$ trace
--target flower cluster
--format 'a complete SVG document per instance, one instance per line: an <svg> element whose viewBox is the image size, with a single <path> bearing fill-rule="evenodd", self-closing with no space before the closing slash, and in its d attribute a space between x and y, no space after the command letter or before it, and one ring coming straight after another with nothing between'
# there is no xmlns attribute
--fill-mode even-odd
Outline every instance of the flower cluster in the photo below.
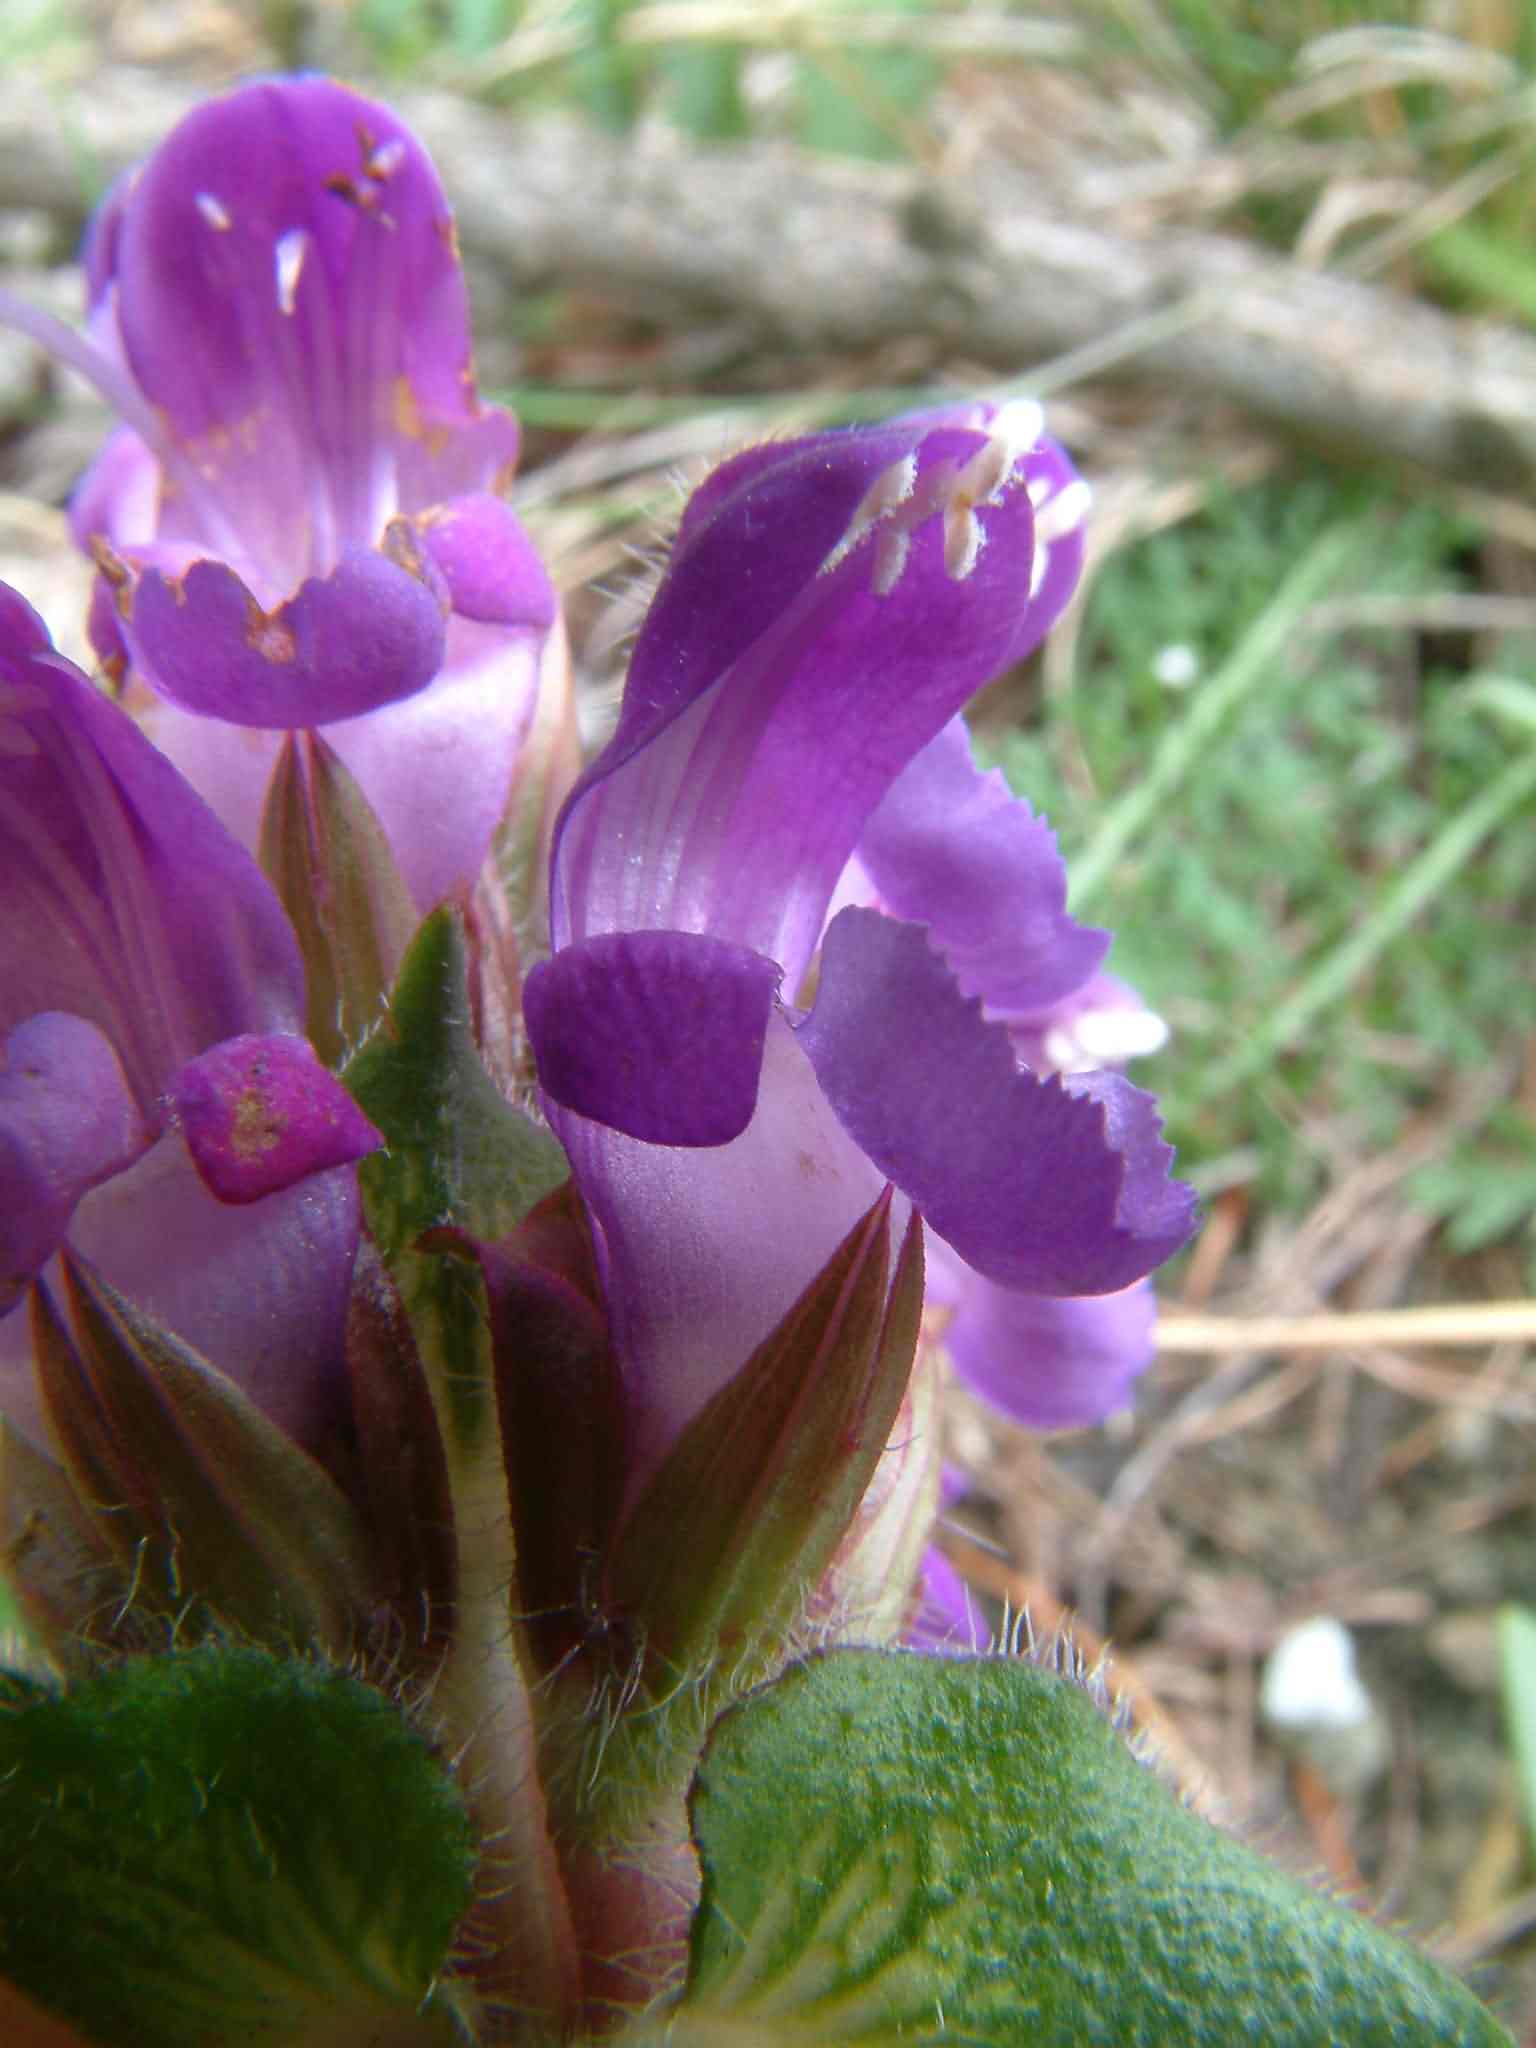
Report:
<svg viewBox="0 0 1536 2048"><path fill-rule="evenodd" d="M693 493L634 651L617 731L583 773L567 767L569 694L552 587L501 493L518 449L514 421L477 399L453 229L429 160L388 110L321 80L252 86L194 114L108 200L90 233L88 328L70 335L6 300L0 309L93 377L123 419L75 496L73 530L99 570L90 627L107 689L65 663L19 596L0 602L0 1401L44 1488L68 1488L99 1522L101 1566L162 1542L177 1613L289 1641L336 1554L349 1558L342 1648L431 1670L446 1742L476 1745L485 1837L513 1842L523 1889L555 1903L498 1927L550 2011L644 1999L678 1956L697 1882L680 1816L700 1730L656 1734L680 1676L718 1707L806 1639L894 1637L912 1626L938 1489L937 1350L998 1407L1039 1426L1087 1423L1119 1404L1150 1349L1149 1273L1193 1227L1152 1103L1119 1070L1158 1027L1102 967L1108 938L1073 921L1048 827L971 759L963 707L1050 631L1077 580L1086 492L1031 405L965 406L748 449ZM24 1582L46 1657L104 1626L57 1585ZM621 1802L594 1792L606 1748L638 1699ZM250 1528L265 1487L316 1505L314 1526ZM196 1414L218 1412L219 1454L198 1454ZM164 1477L190 1443L197 1481Z"/></svg>

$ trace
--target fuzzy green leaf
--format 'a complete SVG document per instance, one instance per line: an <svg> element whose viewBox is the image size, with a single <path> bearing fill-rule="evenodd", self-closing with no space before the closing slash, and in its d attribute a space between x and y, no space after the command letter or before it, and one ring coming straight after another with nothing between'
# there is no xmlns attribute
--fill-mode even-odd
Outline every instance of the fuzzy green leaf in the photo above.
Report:
<svg viewBox="0 0 1536 2048"><path fill-rule="evenodd" d="M1509 1745L1515 1762L1528 1843L1536 1850L1536 1613L1526 1606L1510 1603L1499 1610L1498 1629L1503 1707Z"/></svg>
<svg viewBox="0 0 1536 2048"><path fill-rule="evenodd" d="M454 2035L435 1982L468 1899L477 1857L464 1812L446 1773L388 1700L337 1671L245 1650L207 1649L173 1657L134 1659L58 1698L30 1698L0 1716L0 1974L104 2048L224 2048L224 2044L447 2043Z"/></svg>
<svg viewBox="0 0 1536 2048"><path fill-rule="evenodd" d="M705 1874L687 1991L669 2029L675 2048L707 2042L882 2044L944 2037L978 2048L1227 2048L1241 2040L1276 2048L1509 2047L1507 2036L1459 1982L1357 1913L1305 1889L1190 1811L1128 1749L1087 1689L1016 1658L959 1659L848 1650L813 1659L722 1718L708 1746L692 1802Z"/></svg>

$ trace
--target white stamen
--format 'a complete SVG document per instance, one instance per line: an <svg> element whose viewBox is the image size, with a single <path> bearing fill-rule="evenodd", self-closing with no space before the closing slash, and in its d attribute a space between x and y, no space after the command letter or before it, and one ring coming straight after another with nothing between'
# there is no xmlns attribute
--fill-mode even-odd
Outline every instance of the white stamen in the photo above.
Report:
<svg viewBox="0 0 1536 2048"><path fill-rule="evenodd" d="M1048 1071L1065 1074L1084 1071L1080 1051L1069 1029L1059 1025L1048 1030L1042 1043L1043 1062Z"/></svg>
<svg viewBox="0 0 1536 2048"><path fill-rule="evenodd" d="M868 488L854 515L850 530L857 530L860 534L912 497L918 475L916 451L912 451L879 474Z"/></svg>
<svg viewBox="0 0 1536 2048"><path fill-rule="evenodd" d="M973 572L987 535L975 515L972 499L962 498L951 502L944 510L944 565L947 576L956 581L964 580Z"/></svg>
<svg viewBox="0 0 1536 2048"><path fill-rule="evenodd" d="M1002 504L1010 489L1024 480L1034 502L1034 483L1019 476L1019 462L1038 444L1043 428L1043 415L1037 402L1019 399L1003 406L986 426L987 441L943 488L945 531L944 561L946 572L955 580L963 580L973 572L988 535L976 515L977 507ZM1043 550L1037 545L1031 573L1031 596L1044 576Z"/></svg>
<svg viewBox="0 0 1536 2048"><path fill-rule="evenodd" d="M225 206L213 193L199 190L194 196L194 203L205 222L216 231L228 231L232 224L231 216Z"/></svg>
<svg viewBox="0 0 1536 2048"><path fill-rule="evenodd" d="M1038 509L1036 520L1036 542L1048 544L1081 528L1091 507L1091 489L1081 478L1075 478Z"/></svg>
<svg viewBox="0 0 1536 2048"><path fill-rule="evenodd" d="M991 503L998 499L1014 468L1017 452L1006 438L989 435L984 445L960 470L954 480L953 488L956 494L977 503Z"/></svg>
<svg viewBox="0 0 1536 2048"><path fill-rule="evenodd" d="M943 569L956 582L972 575L988 536L976 513L979 507L1000 504L1021 479L1018 470L1019 459L1038 443L1044 421L1037 403L1023 399L1001 407L990 422L977 419L987 438L964 465L937 464L919 481L917 450L879 474L866 491L841 538L822 564L822 573L834 572L877 526L884 527L874 561L873 590L887 596L900 580L909 558L911 534L936 513L943 519ZM1043 572L1040 548L1036 546L1035 586Z"/></svg>
<svg viewBox="0 0 1536 2048"><path fill-rule="evenodd" d="M1072 1032L1080 1048L1098 1065L1119 1065L1131 1059L1151 1055L1167 1045L1170 1034L1165 1020L1154 1011L1121 1007L1081 1012L1073 1021Z"/></svg>
<svg viewBox="0 0 1536 2048"><path fill-rule="evenodd" d="M276 243L274 254L276 292L280 311L286 316L291 316L295 307L297 288L308 251L310 239L307 229L293 229L283 234Z"/></svg>
<svg viewBox="0 0 1536 2048"><path fill-rule="evenodd" d="M858 504L842 537L823 563L820 573L828 574L840 566L876 525L912 497L917 478L917 461L915 450L877 475Z"/></svg>
<svg viewBox="0 0 1536 2048"><path fill-rule="evenodd" d="M910 550L910 534L898 526L891 526L879 534L875 544L874 571L872 581L874 593L880 596L888 595L897 585L905 568Z"/></svg>
<svg viewBox="0 0 1536 2048"><path fill-rule="evenodd" d="M1016 455L1026 454L1037 446L1044 434L1044 412L1038 401L1022 397L1006 401L998 410L987 430L993 437L1005 441Z"/></svg>

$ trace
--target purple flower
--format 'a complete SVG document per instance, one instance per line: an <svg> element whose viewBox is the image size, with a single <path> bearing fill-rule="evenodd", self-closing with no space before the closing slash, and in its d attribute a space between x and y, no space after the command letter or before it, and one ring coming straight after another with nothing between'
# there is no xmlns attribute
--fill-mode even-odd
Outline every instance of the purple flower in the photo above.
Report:
<svg viewBox="0 0 1536 2048"><path fill-rule="evenodd" d="M992 1638L969 1586L951 1560L938 1547L930 1546L923 1555L912 1604L912 1620L903 1632L903 1640L913 1649L966 1655L989 1648Z"/></svg>
<svg viewBox="0 0 1536 2048"><path fill-rule="evenodd" d="M519 434L510 414L479 404L471 372L466 293L446 203L427 155L387 109L323 78L256 83L195 111L106 201L88 237L89 340L81 340L6 299L0 311L92 377L124 419L79 489L71 512L77 538L100 563L92 636L110 670L148 685L151 734L245 844L255 847L268 772L286 730L322 727L376 810L420 908L473 883L503 812L557 606L530 541L497 495L515 465Z"/></svg>
<svg viewBox="0 0 1536 2048"><path fill-rule="evenodd" d="M1156 1301L1149 1279L1112 1293L1084 1296L1053 1296L1009 1289L982 1277L940 1240L931 1239L926 1290L940 1335L922 1346L930 1360L941 1354L970 1390L1013 1421L1037 1430L1094 1425L1125 1404L1133 1382L1155 1356ZM1098 971L1067 997L1037 1015L1012 1020L1010 1030L1018 1056L1036 1073L1078 1073L1113 1066L1162 1048L1168 1028L1130 986ZM974 1648L981 1637L976 1605L954 1565L936 1546L924 1554L918 1599L906 1638L918 1647ZM947 1469L943 1481L946 1505L966 1491L964 1475Z"/></svg>
<svg viewBox="0 0 1536 2048"><path fill-rule="evenodd" d="M949 1246L930 1243L928 1297L945 1311L942 1345L951 1363L970 1389L1016 1422L1032 1428L1055 1429L1093 1425L1125 1404L1133 1381L1154 1357L1156 1305L1150 1283L1142 1278L1124 1289L1080 1296L1037 1293L1000 1286L968 1266ZM1037 1075L1079 1075L1123 1066L1129 1059L1158 1050L1167 1040L1167 1027L1124 982L1096 971L1068 995L1040 1012L1008 1019L1016 1055Z"/></svg>
<svg viewBox="0 0 1536 2048"><path fill-rule="evenodd" d="M379 1143L377 1134L298 1034L305 990L296 942L274 894L251 859L126 716L52 649L43 624L15 592L0 584L0 871L6 878L0 929L0 1407L24 1429L37 1427L25 1313L13 1313L66 1238L124 1294L227 1372L299 1439L313 1443L332 1418L340 1391L341 1338L360 1217L353 1161Z"/></svg>
<svg viewBox="0 0 1536 2048"><path fill-rule="evenodd" d="M1113 1073L1041 1079L1017 1062L1007 1023L1043 1014L1091 977L1108 942L1066 916L1064 873L1047 828L972 765L956 714L983 682L1032 649L1058 614L1078 573L1083 490L1029 408L946 412L751 450L711 476L686 508L672 563L641 632L615 739L573 790L557 832L552 881L553 959L528 979L525 1010L546 1096L592 1220L643 1462L654 1457L776 1322L888 1181L969 1266L1003 1288L1039 1295L1105 1294L1132 1284L1183 1242L1192 1221L1149 1099Z"/></svg>
<svg viewBox="0 0 1536 2048"><path fill-rule="evenodd" d="M929 1300L950 1311L939 1341L964 1384L1011 1420L1034 1429L1062 1429L1094 1425L1125 1405L1134 1379L1151 1363L1155 1348L1156 1300L1146 1279L1105 1294L1054 1296L999 1286L970 1268L939 1241L930 1244Z"/></svg>

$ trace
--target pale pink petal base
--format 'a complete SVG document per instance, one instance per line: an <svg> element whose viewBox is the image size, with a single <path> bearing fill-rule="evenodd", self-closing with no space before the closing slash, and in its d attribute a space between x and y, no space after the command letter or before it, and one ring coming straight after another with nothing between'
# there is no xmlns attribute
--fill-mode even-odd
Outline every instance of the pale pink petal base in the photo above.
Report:
<svg viewBox="0 0 1536 2048"><path fill-rule="evenodd" d="M465 894L473 885L504 811L515 765L538 698L541 650L533 635L454 620L449 629L448 668L427 690L368 715L324 728L324 734L373 806L418 908L424 914L445 899ZM267 788L285 733L225 725L157 699L134 707L150 736L244 846L257 850Z"/></svg>
<svg viewBox="0 0 1536 2048"><path fill-rule="evenodd" d="M767 1033L757 1114L734 1143L706 1150L651 1146L557 1109L552 1114L594 1221L604 1286L632 1405L631 1499L687 1421L734 1375L816 1276L828 1256L882 1191L883 1177L838 1124L791 1029L776 1015ZM911 1210L899 1195L892 1208L892 1238L899 1242Z"/></svg>
<svg viewBox="0 0 1536 2048"><path fill-rule="evenodd" d="M181 1136L169 1133L137 1164L85 1198L77 1210L69 1241L130 1301L183 1338L233 1379L276 1422L312 1451L322 1449L346 1413L343 1339L352 1261L359 1233L359 1202L354 1168L333 1168L259 1201L232 1207L218 1200L204 1187Z"/></svg>
<svg viewBox="0 0 1536 2048"><path fill-rule="evenodd" d="M12 1309L32 1277L54 1253L64 1234L77 1201L90 1187L123 1168L151 1140L110 1040L91 1022L63 1013L44 1011L22 1022L0 1046L0 1316Z"/></svg>
<svg viewBox="0 0 1536 2048"><path fill-rule="evenodd" d="M450 623L444 673L427 690L369 717L328 727L324 734L371 802L420 912L472 888L506 808L513 772L539 697L541 637L529 631L476 624L455 618Z"/></svg>

